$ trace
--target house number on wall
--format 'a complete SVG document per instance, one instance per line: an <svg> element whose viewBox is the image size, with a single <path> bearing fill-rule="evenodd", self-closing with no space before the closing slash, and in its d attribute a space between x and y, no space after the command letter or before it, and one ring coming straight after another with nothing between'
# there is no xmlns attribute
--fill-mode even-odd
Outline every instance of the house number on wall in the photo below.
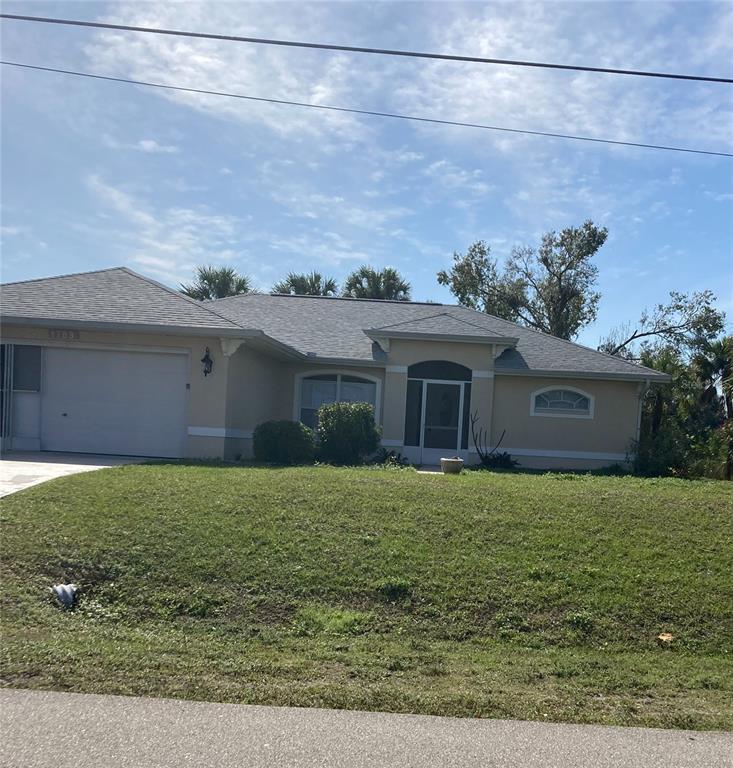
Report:
<svg viewBox="0 0 733 768"><path fill-rule="evenodd" d="M78 330L56 329L48 329L48 335L50 339L67 341L72 340L80 340L80 334Z"/></svg>

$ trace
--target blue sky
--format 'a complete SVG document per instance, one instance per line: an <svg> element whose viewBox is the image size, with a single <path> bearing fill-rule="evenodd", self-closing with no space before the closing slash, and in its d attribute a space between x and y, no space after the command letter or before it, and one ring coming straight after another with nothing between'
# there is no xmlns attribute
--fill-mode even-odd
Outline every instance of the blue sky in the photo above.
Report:
<svg viewBox="0 0 733 768"><path fill-rule="evenodd" d="M715 290L721 308L733 315L733 160L399 122L157 90L2 68L2 280L12 281L123 264L171 285L190 279L196 263L231 264L265 290L289 271L317 270L340 279L362 263L396 267L412 282L414 298L451 302L450 292L436 283L435 273L478 238L486 240L500 260L517 244L536 244L543 231L578 224L588 217L611 230L598 259L602 297L598 321L579 337L592 346L613 324L637 317L642 308L665 300L670 290ZM732 151L733 90L730 86L274 48L3 21L2 44L4 59L215 90L607 138ZM733 5L726 3L473 3L197 4L4 2L4 12L104 20L128 24L383 47L730 76L733 57Z"/></svg>

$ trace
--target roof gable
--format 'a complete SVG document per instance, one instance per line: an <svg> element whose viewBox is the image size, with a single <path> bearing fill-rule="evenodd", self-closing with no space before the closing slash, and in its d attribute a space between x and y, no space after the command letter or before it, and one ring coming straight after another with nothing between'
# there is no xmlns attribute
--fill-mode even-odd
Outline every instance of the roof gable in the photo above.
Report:
<svg viewBox="0 0 733 768"><path fill-rule="evenodd" d="M516 337L499 337L488 333L486 329L464 319L455 316L446 311L432 315L425 316L375 328L365 329L365 333L372 338L415 338L457 340L465 340L477 343L494 343L499 340L509 343L515 343Z"/></svg>
<svg viewBox="0 0 733 768"><path fill-rule="evenodd" d="M206 304L244 327L259 328L266 334L310 357L377 363L384 362L386 356L372 338L386 337L387 329L412 331L428 338L447 328L469 338L476 328L476 339L497 339L516 340L515 346L504 351L495 362L496 373L576 374L612 378L667 380L663 374L572 342L554 337L466 307L451 305L286 295L248 294L213 301Z"/></svg>
<svg viewBox="0 0 733 768"><path fill-rule="evenodd" d="M112 324L208 329L238 329L236 323L218 314L214 309L124 267L0 285L0 296L3 319L20 318L31 321L36 320Z"/></svg>

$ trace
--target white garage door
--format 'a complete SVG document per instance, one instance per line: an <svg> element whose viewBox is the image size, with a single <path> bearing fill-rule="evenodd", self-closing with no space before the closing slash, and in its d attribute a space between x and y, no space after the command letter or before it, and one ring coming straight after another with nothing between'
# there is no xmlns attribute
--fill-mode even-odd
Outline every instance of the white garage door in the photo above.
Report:
<svg viewBox="0 0 733 768"><path fill-rule="evenodd" d="M184 455L186 424L187 355L74 349L45 348L41 406L41 450L134 455L156 457L180 457Z"/></svg>

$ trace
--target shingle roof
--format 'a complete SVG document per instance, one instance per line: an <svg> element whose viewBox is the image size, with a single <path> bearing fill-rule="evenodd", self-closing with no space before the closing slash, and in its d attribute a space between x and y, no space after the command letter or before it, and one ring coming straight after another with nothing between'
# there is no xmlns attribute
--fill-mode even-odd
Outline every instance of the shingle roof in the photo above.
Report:
<svg viewBox="0 0 733 768"><path fill-rule="evenodd" d="M123 267L111 269L0 285L0 310L4 317L44 320L182 327L189 328L237 329L237 324L217 314L214 309Z"/></svg>
<svg viewBox="0 0 733 768"><path fill-rule="evenodd" d="M429 338L444 337L452 338L457 337L472 338L479 342L490 343L493 337L487 333L485 329L475 324L453 316L447 312L442 312L427 317L414 319L370 329L366 331L372 338L386 338L404 336L424 336Z"/></svg>
<svg viewBox="0 0 733 768"><path fill-rule="evenodd" d="M366 363L385 363L386 355L367 333L377 338L390 333L431 336L517 339L516 347L507 348L495 362L496 371L509 374L526 372L573 373L599 376L667 380L663 374L603 353L464 307L440 304L283 295L250 294L200 303L121 266L106 270L0 285L0 310L3 321L48 321L193 329L200 332L211 330L223 335L253 335L260 332L299 355Z"/></svg>
<svg viewBox="0 0 733 768"><path fill-rule="evenodd" d="M304 354L357 361L383 361L386 355L366 334L365 330L412 323L423 329L445 327L454 321L472 326L489 336L519 338L515 348L505 350L495 363L497 372L520 373L526 371L573 372L613 377L667 379L664 375L652 370L568 341L563 340L465 307L438 304L281 295L249 294L207 302L205 306L214 306L218 312L244 327L261 329L266 334Z"/></svg>

